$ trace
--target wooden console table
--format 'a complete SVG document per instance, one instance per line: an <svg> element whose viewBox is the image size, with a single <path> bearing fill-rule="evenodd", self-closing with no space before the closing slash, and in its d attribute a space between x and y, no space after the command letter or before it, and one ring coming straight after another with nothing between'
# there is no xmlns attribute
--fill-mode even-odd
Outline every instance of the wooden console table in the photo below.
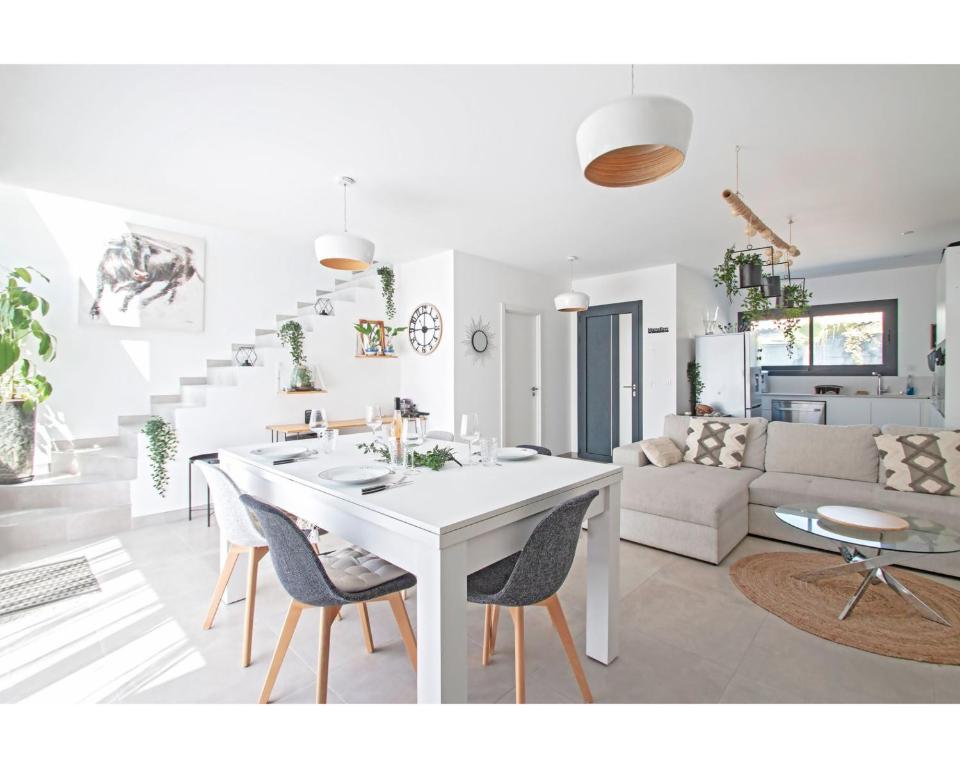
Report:
<svg viewBox="0 0 960 768"><path fill-rule="evenodd" d="M271 434L271 442L277 442L286 441L291 435L299 436L312 432L307 424L302 423L284 424L277 424L267 425L266 428ZM366 419L362 419L332 420L328 422L328 427L336 429L346 429L362 427L366 427Z"/></svg>

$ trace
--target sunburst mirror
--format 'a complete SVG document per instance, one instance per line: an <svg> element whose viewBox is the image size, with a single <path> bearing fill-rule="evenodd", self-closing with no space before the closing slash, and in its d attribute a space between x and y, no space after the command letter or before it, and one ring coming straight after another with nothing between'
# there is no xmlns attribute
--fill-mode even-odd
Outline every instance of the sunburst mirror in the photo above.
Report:
<svg viewBox="0 0 960 768"><path fill-rule="evenodd" d="M476 364L482 364L493 345L494 334L491 329L491 325L480 316L478 319L471 319L465 330L465 335L461 343L465 345L467 354L471 356Z"/></svg>

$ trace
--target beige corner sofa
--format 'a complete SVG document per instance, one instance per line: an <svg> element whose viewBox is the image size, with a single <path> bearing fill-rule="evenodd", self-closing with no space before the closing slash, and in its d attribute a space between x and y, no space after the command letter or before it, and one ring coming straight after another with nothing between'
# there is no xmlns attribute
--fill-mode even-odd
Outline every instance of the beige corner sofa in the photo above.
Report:
<svg viewBox="0 0 960 768"><path fill-rule="evenodd" d="M848 504L916 515L960 530L960 497L894 491L883 488L879 455L874 438L882 431L873 426L835 426L772 422L762 418L718 418L749 425L742 468L727 469L682 462L662 469L648 463L638 443L614 449L613 462L623 467L621 538L718 564L748 533L836 552L837 543L795 529L780 521L773 513L777 506L793 504ZM960 576L960 554L915 555L904 559L906 565L952 576ZM690 417L670 415L665 418L664 432L683 452ZM884 434L906 434L931 431L920 427L884 426Z"/></svg>

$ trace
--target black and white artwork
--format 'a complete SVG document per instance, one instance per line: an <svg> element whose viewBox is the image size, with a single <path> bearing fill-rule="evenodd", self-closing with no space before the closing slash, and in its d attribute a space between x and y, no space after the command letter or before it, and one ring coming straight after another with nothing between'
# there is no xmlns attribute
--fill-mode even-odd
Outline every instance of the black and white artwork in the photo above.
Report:
<svg viewBox="0 0 960 768"><path fill-rule="evenodd" d="M95 260L91 258L90 268L82 272L80 284L80 312L82 321L105 325L169 330L202 331L204 324L204 297L205 245L202 239L176 233L127 224L127 230L108 240Z"/></svg>

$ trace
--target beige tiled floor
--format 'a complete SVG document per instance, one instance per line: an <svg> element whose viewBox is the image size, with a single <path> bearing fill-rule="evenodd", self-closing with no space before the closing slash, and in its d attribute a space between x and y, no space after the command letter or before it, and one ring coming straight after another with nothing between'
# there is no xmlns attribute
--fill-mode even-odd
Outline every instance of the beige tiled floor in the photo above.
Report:
<svg viewBox="0 0 960 768"><path fill-rule="evenodd" d="M139 529L70 546L58 546L0 557L0 570L86 553L100 581L102 591L0 619L0 701L99 702L255 702L288 600L265 559L258 598L252 666L239 667L242 602L222 608L212 631L199 629L217 573L217 529L183 521ZM718 567L625 542L621 544L622 637L620 658L610 667L583 660L597 702L960 702L960 669L881 657L835 644L801 632L747 601L731 583L726 568L742 555L762 551L795 549L787 545L749 537ZM346 609L345 620L334 625L331 655L330 702L414 702L416 681L386 604L369 608L377 650L372 656L364 652L355 610ZM527 621L527 696L531 702L574 702L580 698L560 645L543 610L530 609ZM509 619L503 618L494 662L485 669L479 664L482 608L470 606L469 697L474 702L513 701L512 631ZM318 612L305 613L275 688L277 703L312 702L317 641ZM582 653L584 628L584 546L561 595L571 628ZM407 603L415 623L415 593Z"/></svg>

